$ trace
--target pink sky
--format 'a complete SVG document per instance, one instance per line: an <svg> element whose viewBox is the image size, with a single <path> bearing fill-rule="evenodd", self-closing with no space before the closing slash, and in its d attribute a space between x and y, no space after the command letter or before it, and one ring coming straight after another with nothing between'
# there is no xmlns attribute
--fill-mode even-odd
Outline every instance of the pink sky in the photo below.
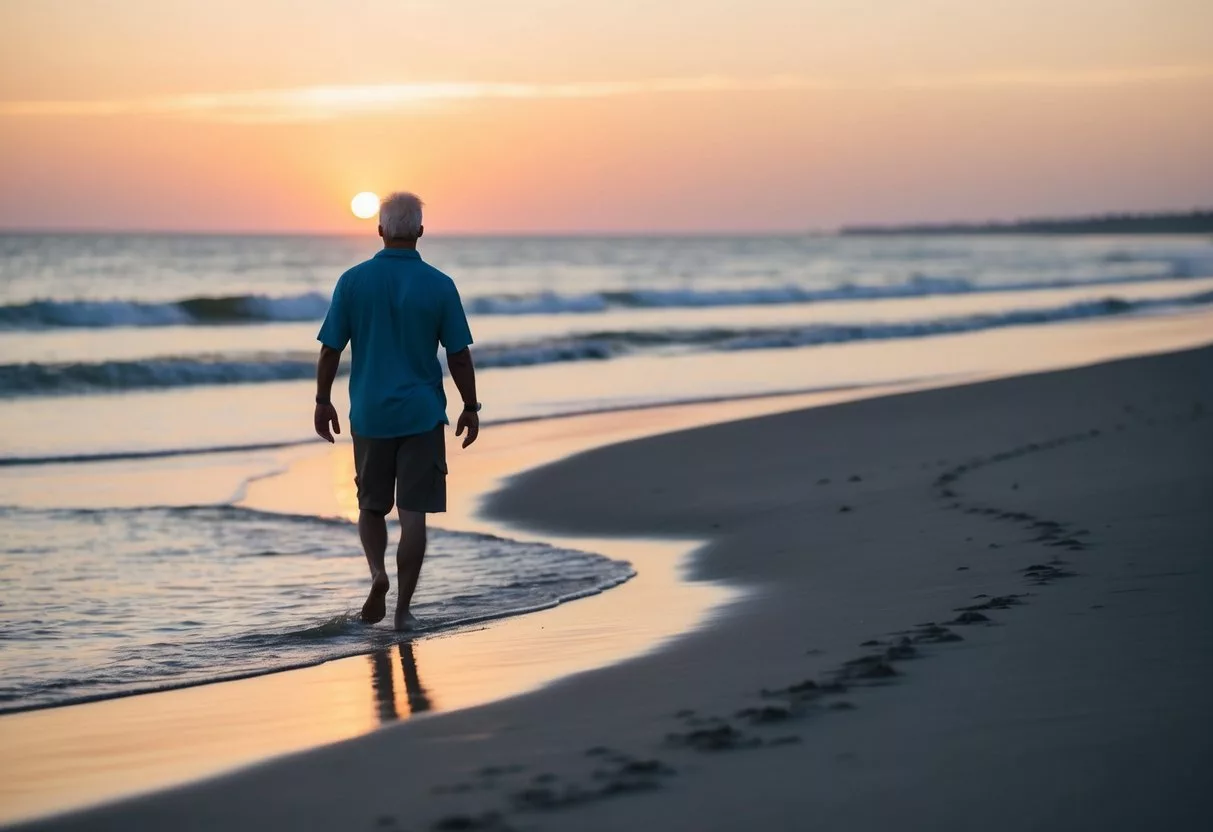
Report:
<svg viewBox="0 0 1213 832"><path fill-rule="evenodd" d="M595 5L553 0L414 0L215 0L205 3L140 0L0 0L0 228L330 231L366 229L348 212L349 197L361 190L415 189L427 202L427 228L434 232L753 231L828 228L849 222L1000 218L1120 210L1179 209L1212 204L1213 5L1201 0L1024 0L978 4L953 0L617 2Z"/></svg>

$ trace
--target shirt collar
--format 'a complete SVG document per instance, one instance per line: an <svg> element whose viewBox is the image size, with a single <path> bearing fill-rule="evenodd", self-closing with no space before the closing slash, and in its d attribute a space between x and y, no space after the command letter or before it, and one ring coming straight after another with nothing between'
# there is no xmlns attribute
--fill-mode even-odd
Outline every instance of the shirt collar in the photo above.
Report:
<svg viewBox="0 0 1213 832"><path fill-rule="evenodd" d="M375 254L375 258L383 257L413 259L420 259L420 253L414 249L388 248L384 248Z"/></svg>

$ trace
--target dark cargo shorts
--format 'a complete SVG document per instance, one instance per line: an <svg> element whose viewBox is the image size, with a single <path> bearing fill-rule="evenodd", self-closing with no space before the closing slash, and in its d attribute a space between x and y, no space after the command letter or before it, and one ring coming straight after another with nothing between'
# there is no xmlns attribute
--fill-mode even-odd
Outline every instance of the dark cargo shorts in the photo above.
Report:
<svg viewBox="0 0 1213 832"><path fill-rule="evenodd" d="M357 494L360 509L387 515L393 509L393 496L399 509L406 511L436 513L446 511L446 466L444 424L438 424L433 430L423 433L391 438L373 438L353 436Z"/></svg>

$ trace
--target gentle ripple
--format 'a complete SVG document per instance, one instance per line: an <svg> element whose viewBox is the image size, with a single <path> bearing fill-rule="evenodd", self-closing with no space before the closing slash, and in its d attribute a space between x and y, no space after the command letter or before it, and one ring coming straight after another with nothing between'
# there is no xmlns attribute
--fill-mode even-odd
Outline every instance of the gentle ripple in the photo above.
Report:
<svg viewBox="0 0 1213 832"><path fill-rule="evenodd" d="M0 585L21 587L0 603L0 711L23 709L267 672L366 651L396 639L387 627L366 627L356 619L368 581L356 531L347 521L269 514L230 506L187 508L150 508L96 511L0 509L5 535L0 545ZM501 538L431 529L425 571L413 605L427 632L549 606L617 585L632 575L630 565L591 554Z"/></svg>

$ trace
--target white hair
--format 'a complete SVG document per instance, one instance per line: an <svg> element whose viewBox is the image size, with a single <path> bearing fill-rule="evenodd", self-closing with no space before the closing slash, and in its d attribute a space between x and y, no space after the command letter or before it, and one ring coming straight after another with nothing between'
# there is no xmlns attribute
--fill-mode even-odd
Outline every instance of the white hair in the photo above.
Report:
<svg viewBox="0 0 1213 832"><path fill-rule="evenodd" d="M379 222L384 238L409 240L418 238L423 222L422 208L423 203L415 194L407 192L395 192L383 199L380 205Z"/></svg>

